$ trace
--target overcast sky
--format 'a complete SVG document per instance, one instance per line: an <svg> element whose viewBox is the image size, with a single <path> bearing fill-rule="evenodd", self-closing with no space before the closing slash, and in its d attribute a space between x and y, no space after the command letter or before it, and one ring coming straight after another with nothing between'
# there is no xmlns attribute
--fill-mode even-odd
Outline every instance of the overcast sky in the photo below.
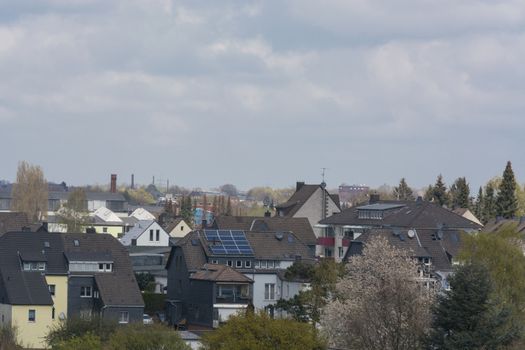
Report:
<svg viewBox="0 0 525 350"><path fill-rule="evenodd" d="M0 0L0 179L14 180L18 161L25 160L43 167L47 180L71 184L108 183L110 173L118 173L120 182L129 182L131 172L138 183L150 183L153 175L187 187L199 186L206 188L232 182L242 189L257 185L290 186L297 180L321 182L321 168L326 166L328 187L337 187L341 182L373 185L396 184L402 176L414 187L426 186L441 172L448 184L462 175L475 187L502 173L507 160L511 160L518 179L525 183L525 5L524 1L464 0L318 0L263 1L77 0Z"/></svg>

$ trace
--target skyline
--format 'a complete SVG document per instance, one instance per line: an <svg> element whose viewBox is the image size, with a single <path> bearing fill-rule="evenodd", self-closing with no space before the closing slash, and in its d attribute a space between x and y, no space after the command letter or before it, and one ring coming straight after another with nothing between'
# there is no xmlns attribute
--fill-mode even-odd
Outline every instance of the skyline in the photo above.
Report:
<svg viewBox="0 0 525 350"><path fill-rule="evenodd" d="M327 167L326 181L331 189L342 183L395 186L403 176L416 189L432 184L441 172L448 187L457 177L466 176L473 194L492 177L501 175L508 159L512 162L518 183L525 183L525 159L516 155L525 145L522 137L525 81L525 8L518 0L502 3L471 1L406 1L396 4L386 1L258 1L194 2L159 0L144 1L58 0L17 2L0 0L0 148L3 152L0 178L14 182L18 162L22 160L41 166L48 181L79 185L109 182L109 174L117 173L121 182L129 183L132 172L137 183L150 183L152 176L169 179L171 184L187 187L216 187L229 182L244 190L256 186L287 187L298 181L321 183L321 168Z"/></svg>

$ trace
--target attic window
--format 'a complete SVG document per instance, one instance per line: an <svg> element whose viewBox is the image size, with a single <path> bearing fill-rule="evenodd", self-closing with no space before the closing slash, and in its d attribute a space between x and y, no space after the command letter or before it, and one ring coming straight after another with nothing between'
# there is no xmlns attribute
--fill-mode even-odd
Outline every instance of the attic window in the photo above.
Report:
<svg viewBox="0 0 525 350"><path fill-rule="evenodd" d="M74 240L74 242L73 240L74 246L78 247L79 245L79 241L78 240Z"/></svg>

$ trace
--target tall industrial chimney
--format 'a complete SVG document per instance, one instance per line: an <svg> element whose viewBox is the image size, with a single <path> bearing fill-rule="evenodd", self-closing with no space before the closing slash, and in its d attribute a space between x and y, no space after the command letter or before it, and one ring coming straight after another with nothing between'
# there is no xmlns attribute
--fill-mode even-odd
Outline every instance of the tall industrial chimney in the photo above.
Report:
<svg viewBox="0 0 525 350"><path fill-rule="evenodd" d="M134 174L131 174L131 189L134 189Z"/></svg>
<svg viewBox="0 0 525 350"><path fill-rule="evenodd" d="M116 188L117 179L117 175L115 174L111 174L111 181L110 188L110 192L115 193L116 193L117 187Z"/></svg>

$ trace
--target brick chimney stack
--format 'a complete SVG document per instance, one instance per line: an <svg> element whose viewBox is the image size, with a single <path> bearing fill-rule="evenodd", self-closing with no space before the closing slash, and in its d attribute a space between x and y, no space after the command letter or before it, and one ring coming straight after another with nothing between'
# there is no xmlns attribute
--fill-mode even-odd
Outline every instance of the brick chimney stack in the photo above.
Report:
<svg viewBox="0 0 525 350"><path fill-rule="evenodd" d="M116 185L117 181L117 175L115 174L111 174L111 181L110 188L110 192L115 193L116 193L117 187Z"/></svg>

